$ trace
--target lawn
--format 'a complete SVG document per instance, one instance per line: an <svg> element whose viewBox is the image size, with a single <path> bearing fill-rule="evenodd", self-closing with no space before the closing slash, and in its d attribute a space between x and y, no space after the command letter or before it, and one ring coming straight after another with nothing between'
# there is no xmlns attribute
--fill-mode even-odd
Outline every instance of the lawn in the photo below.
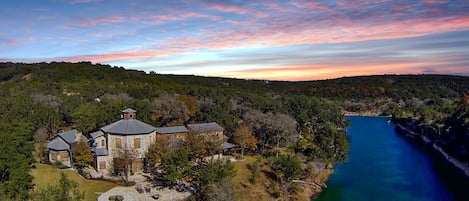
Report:
<svg viewBox="0 0 469 201"><path fill-rule="evenodd" d="M257 183L251 184L249 181L249 177L251 176L251 172L248 167L248 164L252 164L256 161L256 157L252 156L245 156L245 161L238 161L233 164L237 172L236 175L232 180L234 185L236 194L237 194L240 201L248 201L271 200L275 200L267 191L267 187L271 181L270 181L262 171L259 177L256 182ZM268 168L264 166L260 169L265 171Z"/></svg>
<svg viewBox="0 0 469 201"><path fill-rule="evenodd" d="M35 190L39 189L43 189L50 185L56 185L58 181L60 176L60 172L64 172L68 178L72 180L77 183L80 190L85 193L85 200L97 200L100 193L105 192L110 189L118 185L113 183L104 181L88 180L81 177L74 171L70 170L61 170L57 169L52 166L38 163L35 163L36 168L31 170L31 175L34 177L33 182L35 186Z"/></svg>

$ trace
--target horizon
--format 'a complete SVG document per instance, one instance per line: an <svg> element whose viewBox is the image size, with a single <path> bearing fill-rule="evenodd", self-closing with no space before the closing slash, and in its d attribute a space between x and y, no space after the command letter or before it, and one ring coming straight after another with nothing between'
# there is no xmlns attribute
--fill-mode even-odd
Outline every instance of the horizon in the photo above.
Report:
<svg viewBox="0 0 469 201"><path fill-rule="evenodd" d="M207 1L203 0L170 2L141 0L137 2L97 0L51 0L43 1L0 2L0 11L8 17L0 18L0 25L6 29L0 35L0 62L36 63L41 62L91 62L162 74L188 75L256 80L285 81L315 81L360 76L387 75L428 74L469 76L469 2L464 0L380 1L328 1L312 2L299 0L291 1Z"/></svg>
<svg viewBox="0 0 469 201"><path fill-rule="evenodd" d="M135 70L144 72L149 75L151 75L151 73L155 73L156 75L171 76L190 76L206 78L210 78L233 79L251 81L258 81L281 82L307 82L324 81L342 79L348 78L367 77L391 76L444 76L465 77L469 77L469 75L449 74L411 74L413 73L407 74L377 74L346 76L337 77L321 79L301 80L279 80L267 79L245 78L228 77L214 76L210 76L190 74L167 74L154 72L147 72L142 70L136 69L131 69L121 66L113 66L108 64L94 63L90 61L71 62L61 61L52 61L48 62L43 62L49 64L56 62L57 63L61 63L63 62L75 64L81 62L86 63L90 63L93 65L108 65L112 68L123 68L126 70ZM10 63L24 64L28 65L37 64L41 63L41 62L35 62L30 63L24 62L12 62ZM0 61L0 64L9 62Z"/></svg>

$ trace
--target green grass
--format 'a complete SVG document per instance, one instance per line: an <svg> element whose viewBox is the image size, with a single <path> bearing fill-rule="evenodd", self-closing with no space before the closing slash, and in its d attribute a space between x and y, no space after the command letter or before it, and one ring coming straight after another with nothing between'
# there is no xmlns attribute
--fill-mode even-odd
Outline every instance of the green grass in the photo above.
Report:
<svg viewBox="0 0 469 201"><path fill-rule="evenodd" d="M237 172L235 177L232 179L235 189L235 191L238 196L238 200L243 201L248 201L271 200L275 200L266 190L266 186L271 182L266 176L263 172L268 168L264 166L261 169L261 173L259 177L256 182L257 183L251 184L249 181L249 177L251 176L251 172L248 167L248 164L253 164L256 160L256 156L245 156L245 161L238 161L233 164Z"/></svg>
<svg viewBox="0 0 469 201"><path fill-rule="evenodd" d="M70 170L61 170L57 169L52 166L38 163L35 163L36 168L31 170L31 175L34 177L33 182L35 186L35 190L41 189L45 189L49 185L56 185L58 182L60 176L60 172L64 172L68 178L72 180L77 183L80 190L85 193L85 200L90 201L97 200L99 194L97 193L102 193L118 185L110 182L93 180L88 180L81 177L74 171Z"/></svg>

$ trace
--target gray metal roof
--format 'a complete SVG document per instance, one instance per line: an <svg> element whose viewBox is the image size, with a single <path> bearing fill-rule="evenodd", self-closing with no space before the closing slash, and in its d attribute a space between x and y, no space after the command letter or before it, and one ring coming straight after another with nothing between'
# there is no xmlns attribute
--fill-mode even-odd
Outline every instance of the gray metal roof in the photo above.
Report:
<svg viewBox="0 0 469 201"><path fill-rule="evenodd" d="M187 127L191 130L201 133L206 132L223 131L224 129L216 123L214 122L212 122L210 123L191 124L188 124Z"/></svg>
<svg viewBox="0 0 469 201"><path fill-rule="evenodd" d="M75 129L72 130L59 133L58 132L58 136L59 136L63 139L68 143L71 144L76 142L76 136L78 133L79 132Z"/></svg>
<svg viewBox="0 0 469 201"><path fill-rule="evenodd" d="M109 154L107 149L105 148L93 148L92 152L93 151L94 152L96 156L108 156Z"/></svg>
<svg viewBox="0 0 469 201"><path fill-rule="evenodd" d="M89 140L86 136L82 135L81 137L81 141L85 143L87 143Z"/></svg>
<svg viewBox="0 0 469 201"><path fill-rule="evenodd" d="M126 108L128 109L125 109L121 112L126 113L136 113L137 111L131 108Z"/></svg>
<svg viewBox="0 0 469 201"><path fill-rule="evenodd" d="M90 133L90 136L94 139L98 138L99 137L104 135L104 133L100 130L95 132Z"/></svg>
<svg viewBox="0 0 469 201"><path fill-rule="evenodd" d="M237 145L230 143L226 142L222 144L221 147L223 149L228 149L232 148L237 147Z"/></svg>
<svg viewBox="0 0 469 201"><path fill-rule="evenodd" d="M188 132L187 128L183 126L175 126L171 127L162 127L156 128L156 132L160 134L166 134L181 133Z"/></svg>
<svg viewBox="0 0 469 201"><path fill-rule="evenodd" d="M66 143L63 139L58 136L56 137L48 143L47 147L50 149L57 150L70 150L70 145Z"/></svg>
<svg viewBox="0 0 469 201"><path fill-rule="evenodd" d="M119 134L127 135L138 134L147 134L152 132L156 130L156 128L150 125L140 121L136 119L122 119L118 121L108 125L101 128L102 131L106 133Z"/></svg>

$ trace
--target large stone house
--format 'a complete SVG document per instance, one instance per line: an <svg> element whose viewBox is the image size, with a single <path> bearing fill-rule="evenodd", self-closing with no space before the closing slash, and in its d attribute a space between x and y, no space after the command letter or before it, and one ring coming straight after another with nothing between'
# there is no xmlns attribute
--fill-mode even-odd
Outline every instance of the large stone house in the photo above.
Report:
<svg viewBox="0 0 469 201"><path fill-rule="evenodd" d="M136 119L137 113L135 110L129 108L122 111L122 119L103 127L97 132L90 133L92 140L92 150L95 155L95 167L98 172L104 174L109 174L113 167L114 158L118 158L125 154L131 154L134 159L131 166L133 172L138 172L142 171L144 163L145 155L150 145L156 141L156 138L161 138L168 139L177 143L185 140L189 133L201 134L212 138L227 139L223 134L223 128L215 123L190 124L186 126L163 127L157 128ZM235 146L225 142L222 146L223 148Z"/></svg>
<svg viewBox="0 0 469 201"><path fill-rule="evenodd" d="M138 172L142 170L143 166L143 160L150 144L155 141L156 133L156 128L150 125L136 119L136 111L129 108L122 111L122 119L103 127L97 132L90 133L90 135L93 140L92 149L95 154L95 167L98 172L105 173L109 173L112 168L114 158L122 158L124 154L130 154L134 160L133 161L131 166L133 172Z"/></svg>
<svg viewBox="0 0 469 201"><path fill-rule="evenodd" d="M60 132L49 142L47 146L49 150L48 154L50 163L54 163L60 161L64 165L68 167L72 167L72 151L75 145L80 141L87 143L88 139L82 133L74 129L69 131Z"/></svg>

